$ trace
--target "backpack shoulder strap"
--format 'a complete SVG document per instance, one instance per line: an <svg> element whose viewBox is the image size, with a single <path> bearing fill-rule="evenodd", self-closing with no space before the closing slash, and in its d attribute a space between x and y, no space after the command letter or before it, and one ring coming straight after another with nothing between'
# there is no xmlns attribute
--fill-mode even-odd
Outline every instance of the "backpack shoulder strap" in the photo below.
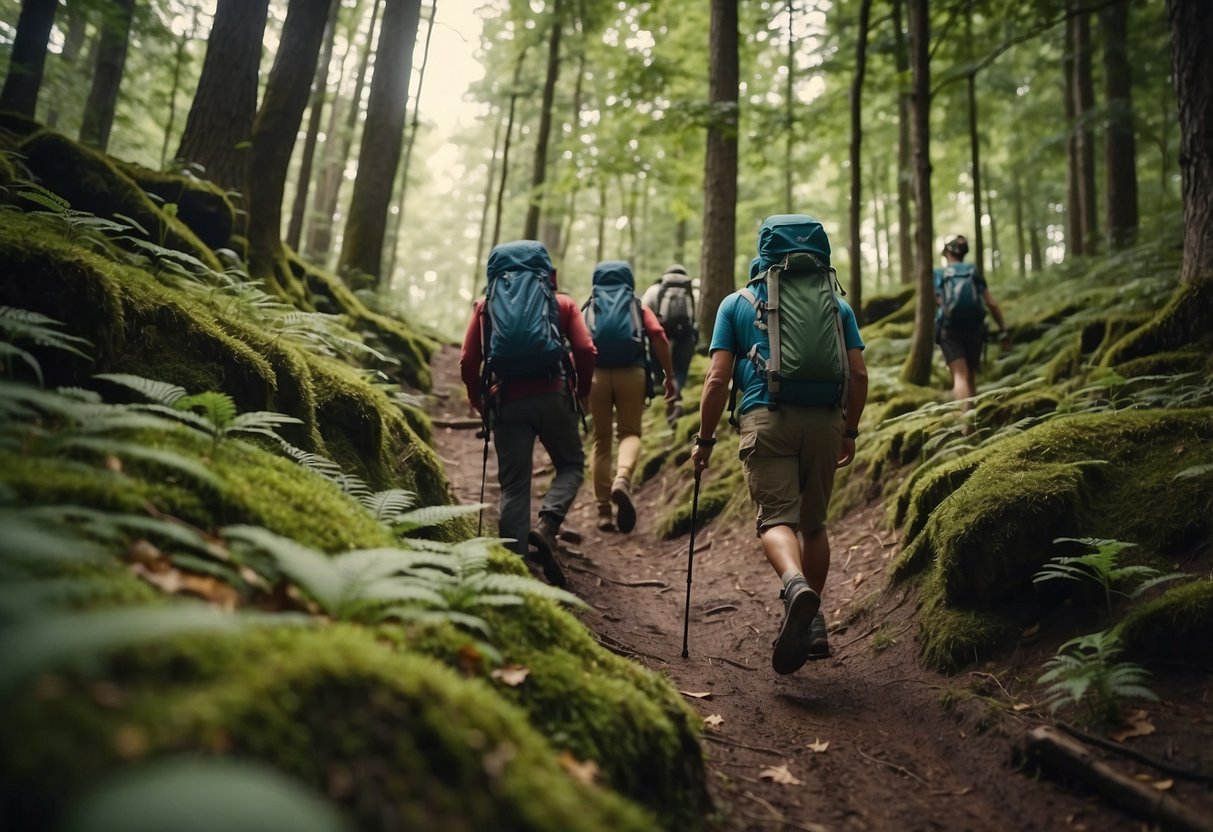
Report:
<svg viewBox="0 0 1213 832"><path fill-rule="evenodd" d="M768 295L766 303L769 346L768 369L768 391L774 396L778 394L780 389L779 373L781 364L780 359L780 350L781 346L780 329L779 276L786 269L788 262L786 258L782 263L771 266L767 276L767 287Z"/></svg>

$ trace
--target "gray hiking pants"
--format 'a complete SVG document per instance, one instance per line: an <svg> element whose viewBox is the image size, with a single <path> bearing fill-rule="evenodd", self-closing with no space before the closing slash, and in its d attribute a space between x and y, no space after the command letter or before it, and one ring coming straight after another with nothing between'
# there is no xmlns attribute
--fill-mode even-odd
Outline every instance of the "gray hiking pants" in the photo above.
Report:
<svg viewBox="0 0 1213 832"><path fill-rule="evenodd" d="M535 438L539 439L554 464L555 476L539 510L539 516L548 519L554 528L559 528L584 478L584 451L578 433L578 419L570 399L566 394L553 392L526 397L504 404L493 431L498 463L498 478L501 489L499 531L501 537L514 540L509 548L522 555L527 554L527 537L532 524L530 514L532 461Z"/></svg>

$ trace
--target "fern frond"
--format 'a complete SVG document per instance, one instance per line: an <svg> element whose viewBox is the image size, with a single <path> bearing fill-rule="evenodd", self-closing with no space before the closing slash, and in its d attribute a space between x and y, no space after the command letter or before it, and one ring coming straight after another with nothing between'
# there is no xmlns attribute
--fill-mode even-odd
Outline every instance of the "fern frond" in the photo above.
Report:
<svg viewBox="0 0 1213 832"><path fill-rule="evenodd" d="M174 406L187 395L187 391L182 387L165 382L153 380L129 374L99 374L94 377L131 389L153 402L168 406Z"/></svg>
<svg viewBox="0 0 1213 832"><path fill-rule="evenodd" d="M415 493L404 489L391 489L370 494L360 501L376 520L385 524L390 524L414 506L416 499Z"/></svg>
<svg viewBox="0 0 1213 832"><path fill-rule="evenodd" d="M396 619L406 622L422 624L453 624L479 633L487 638L491 636L491 630L487 622L476 616L461 612L450 610L433 610L404 606L387 608L380 614L383 619Z"/></svg>
<svg viewBox="0 0 1213 832"><path fill-rule="evenodd" d="M410 511L398 517L393 524L395 529L399 533L406 533L420 529L437 526L457 518L470 516L478 513L486 504L477 503L473 504L438 506L430 506Z"/></svg>
<svg viewBox="0 0 1213 832"><path fill-rule="evenodd" d="M217 423L226 425L229 431L240 432L263 432L268 431L272 433L274 428L284 425L303 424L302 420L285 414L269 411L251 411L234 416L229 422ZM234 412L235 407L233 402L232 407Z"/></svg>
<svg viewBox="0 0 1213 832"><path fill-rule="evenodd" d="M96 454L123 457L156 466L185 475L191 479L219 489L223 482L210 470L196 460L171 451L154 448L136 443L117 440L67 434L59 437L55 440L55 445L62 448L86 450Z"/></svg>
<svg viewBox="0 0 1213 832"><path fill-rule="evenodd" d="M0 362L7 364L7 359L18 358L29 367L34 373L40 386L44 385L44 379L39 362L34 357L32 354L9 343L0 341Z"/></svg>
<svg viewBox="0 0 1213 832"><path fill-rule="evenodd" d="M244 525L226 527L220 531L223 537L238 544L243 544L271 557L281 570L297 584L327 612L335 612L341 603L345 588L345 581L330 559L320 552L288 538L277 535L264 528Z"/></svg>
<svg viewBox="0 0 1213 832"><path fill-rule="evenodd" d="M211 425L213 429L220 433L229 428L237 416L238 411L233 399L226 394L214 391L208 391L201 393L183 397L173 403L174 409L183 412L198 412Z"/></svg>

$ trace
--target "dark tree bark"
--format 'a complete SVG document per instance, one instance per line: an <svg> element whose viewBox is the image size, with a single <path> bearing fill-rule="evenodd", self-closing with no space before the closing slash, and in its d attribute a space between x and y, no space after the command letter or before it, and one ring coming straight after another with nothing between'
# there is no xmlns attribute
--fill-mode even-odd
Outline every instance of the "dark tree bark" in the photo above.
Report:
<svg viewBox="0 0 1213 832"><path fill-rule="evenodd" d="M167 165L169 148L177 114L177 99L180 91L182 70L186 59L186 52L189 42L193 40L196 33L198 17L198 9L194 8L191 13L191 21L189 29L178 37L175 49L172 82L169 95L169 110L165 125L164 138L161 149L160 160L160 169L165 169Z"/></svg>
<svg viewBox="0 0 1213 832"><path fill-rule="evenodd" d="M509 156L516 113L517 100L521 92L520 83L528 46L524 45L518 56L513 76L508 113L506 120L501 165L501 176L496 196L494 227L491 247L496 247L501 240L501 231L503 207L509 172Z"/></svg>
<svg viewBox="0 0 1213 832"><path fill-rule="evenodd" d="M1189 284L1213 282L1213 54L1208 47L1213 41L1213 16L1204 0L1167 0L1167 11L1172 35L1173 71L1180 126L1180 157L1184 211L1184 253L1180 281ZM1203 324L1205 334L1212 330L1206 292L1205 313L1196 330Z"/></svg>
<svg viewBox="0 0 1213 832"><path fill-rule="evenodd" d="M709 37L709 104L715 114L708 126L706 147L704 209L701 275L701 302L699 310L699 331L712 333L718 306L735 288L736 215L738 156L739 77L738 0L711 0L711 19Z"/></svg>
<svg viewBox="0 0 1213 832"><path fill-rule="evenodd" d="M583 86L587 61L586 56L584 31L580 25L580 18L575 18L581 35L578 59L578 67L574 89L572 110L574 114L572 125L575 137L580 129L580 116L583 105ZM577 202L581 185L581 177L578 176L568 197L568 205L563 228L560 235L559 261L556 265L561 268L565 262L577 213Z"/></svg>
<svg viewBox="0 0 1213 832"><path fill-rule="evenodd" d="M976 69L968 73L966 80L971 173L973 184L974 222L974 254L973 261L979 270L985 270L985 249L983 223L983 201L982 172L980 158L980 135L978 129L978 109L976 89ZM966 51L970 51L973 42L972 25L972 8L970 5L966 20Z"/></svg>
<svg viewBox="0 0 1213 832"><path fill-rule="evenodd" d="M85 106L79 138L82 143L104 151L107 147L112 127L128 49L130 32L134 9L134 0L113 0L112 4L106 7L101 19L101 33L90 91Z"/></svg>
<svg viewBox="0 0 1213 832"><path fill-rule="evenodd" d="M250 273L284 296L297 301L306 300L306 293L292 281L281 241L282 206L289 163L307 102L311 80L315 71L330 5L339 0L291 0L283 28L278 51L252 132L247 190Z"/></svg>
<svg viewBox="0 0 1213 832"><path fill-rule="evenodd" d="M924 386L929 383L933 350L935 301L933 287L933 223L929 148L930 132L929 21L928 0L908 0L913 92L913 127L912 132L915 176L914 185L918 219L916 234L916 260L917 280L914 330L909 351L902 372L902 380Z"/></svg>
<svg viewBox="0 0 1213 832"><path fill-rule="evenodd" d="M332 244L333 226L346 166L350 154L361 109L362 96L376 38L376 25L383 0L372 0L371 15L363 52L361 56L353 94L349 102L342 136L338 140L336 126L336 100L334 104L333 118L326 136L326 162L313 203L313 216L309 231L306 249L312 261L327 264L331 262L330 251Z"/></svg>
<svg viewBox="0 0 1213 832"><path fill-rule="evenodd" d="M685 217L679 219L676 226L673 258L674 262L681 263L685 260L685 254L688 232L688 221Z"/></svg>
<svg viewBox="0 0 1213 832"><path fill-rule="evenodd" d="M1084 250L1080 184L1081 168L1078 146L1075 103L1076 99L1073 43L1075 38L1076 21L1072 15L1067 15L1065 25L1065 48L1063 52L1064 108L1067 129L1066 152L1066 182L1067 192L1066 215L1066 256L1083 256ZM1072 5L1073 0L1069 0L1067 7Z"/></svg>
<svg viewBox="0 0 1213 832"><path fill-rule="evenodd" d="M1026 277L1026 264L1027 254L1024 218L1023 195L1019 175L1013 171L1012 193L1013 207L1013 215L1016 232L1017 253L1018 257L1017 271L1020 278Z"/></svg>
<svg viewBox="0 0 1213 832"><path fill-rule="evenodd" d="M1136 153L1131 95L1131 71L1127 43L1129 0L1122 0L1100 12L1100 21L1103 34L1103 66L1108 120L1105 135L1105 213L1109 246L1115 250L1123 248L1133 241L1138 224L1138 209Z"/></svg>
<svg viewBox="0 0 1213 832"><path fill-rule="evenodd" d="M68 0L65 8L67 19L67 25L62 52L59 57L64 68L70 76L76 72L81 53L87 40L88 28L88 20L81 0ZM46 125L51 128L57 128L61 116L60 101L54 100L47 106Z"/></svg>
<svg viewBox="0 0 1213 832"><path fill-rule="evenodd" d="M386 0L381 31L376 47L375 66L368 99L367 115L359 150L359 164L344 231L340 264L342 273L362 273L382 283L384 276L381 266L384 241L393 185L400 160L407 109L412 57L419 25L421 0Z"/></svg>
<svg viewBox="0 0 1213 832"><path fill-rule="evenodd" d="M546 75L543 89L540 119L535 148L532 179L528 208L523 235L524 239L538 239L540 218L544 199L548 146L551 129L552 111L556 84L558 80L560 60L559 52L562 27L560 0L554 0L552 14L552 28L550 33Z"/></svg>
<svg viewBox="0 0 1213 832"><path fill-rule="evenodd" d="M37 101L44 72L48 42L59 0L23 0L11 51L8 71L0 95L0 110L14 112L31 118L35 118Z"/></svg>
<svg viewBox="0 0 1213 832"><path fill-rule="evenodd" d="M299 165L297 184L292 204L292 209L285 242L293 250L299 250L317 145L327 92L329 70L332 60L338 14L341 7L340 0L334 0L330 8L323 37L321 50L312 84L307 127Z"/></svg>
<svg viewBox="0 0 1213 832"><path fill-rule="evenodd" d="M1076 15L1074 31L1075 113L1078 123L1076 134L1078 159L1080 164L1079 188L1080 210L1084 252L1091 255L1099 248L1099 239L1096 183L1094 133L1091 123L1095 106L1091 64L1090 33L1090 13L1083 12Z"/></svg>
<svg viewBox="0 0 1213 832"><path fill-rule="evenodd" d="M244 189L248 149L257 108L258 80L263 38L269 0L218 0L202 71L177 153L177 159L202 166L207 178L227 189Z"/></svg>
<svg viewBox="0 0 1213 832"><path fill-rule="evenodd" d="M862 260L860 226L863 200L861 170L862 128L862 95L866 64L867 44L871 5L871 0L861 0L856 47L856 67L850 91L850 120L851 126L850 161L850 270L849 301L855 312L857 322L862 325L863 294L862 289Z"/></svg>
<svg viewBox="0 0 1213 832"><path fill-rule="evenodd" d="M913 283L915 277L912 235L912 184L913 176L911 168L911 93L901 80L909 70L909 61L906 46L906 40L902 25L902 0L893 0L893 21L895 29L895 61L899 80L898 113L899 128L898 141L898 243L900 278L903 284Z"/></svg>

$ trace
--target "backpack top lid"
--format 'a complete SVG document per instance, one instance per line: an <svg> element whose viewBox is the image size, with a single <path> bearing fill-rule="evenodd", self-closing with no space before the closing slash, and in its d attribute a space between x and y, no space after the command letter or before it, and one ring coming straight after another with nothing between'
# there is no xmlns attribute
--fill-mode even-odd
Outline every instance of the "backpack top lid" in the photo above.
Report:
<svg viewBox="0 0 1213 832"><path fill-rule="evenodd" d="M546 247L541 242L530 240L520 240L500 244L494 247L490 253L487 263L487 277L490 282L495 278L509 272L529 272L545 274L551 279L555 273Z"/></svg>
<svg viewBox="0 0 1213 832"><path fill-rule="evenodd" d="M626 261L613 260L611 261L602 261L594 268L592 276L592 286L597 287L604 287L625 286L634 291L635 285L634 276L630 266Z"/></svg>
<svg viewBox="0 0 1213 832"><path fill-rule="evenodd" d="M830 244L823 226L818 220L803 214L782 214L768 217L760 228L758 238L759 271L761 272L782 261L786 255L792 252L805 252L813 254L828 267L830 263Z"/></svg>
<svg viewBox="0 0 1213 832"><path fill-rule="evenodd" d="M670 275L687 276L688 274L686 267L681 264L675 263L666 268L663 274L663 278Z"/></svg>
<svg viewBox="0 0 1213 832"><path fill-rule="evenodd" d="M754 280L759 274L761 270L761 257L755 257L750 261L749 272L749 280Z"/></svg>

